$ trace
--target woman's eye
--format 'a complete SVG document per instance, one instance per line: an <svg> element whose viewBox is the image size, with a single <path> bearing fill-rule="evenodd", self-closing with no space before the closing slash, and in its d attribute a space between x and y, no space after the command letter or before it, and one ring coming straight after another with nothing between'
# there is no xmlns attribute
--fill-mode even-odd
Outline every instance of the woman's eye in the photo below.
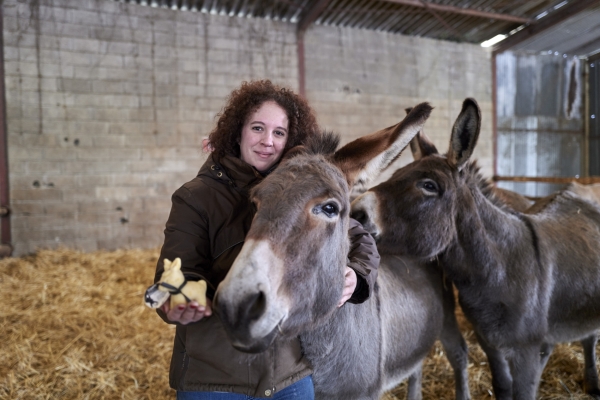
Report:
<svg viewBox="0 0 600 400"><path fill-rule="evenodd" d="M258 126L254 126L253 128L252 126L252 130L258 131L262 131L262 127Z"/></svg>
<svg viewBox="0 0 600 400"><path fill-rule="evenodd" d="M275 134L278 136L284 137L285 136L285 132L279 131L275 131Z"/></svg>

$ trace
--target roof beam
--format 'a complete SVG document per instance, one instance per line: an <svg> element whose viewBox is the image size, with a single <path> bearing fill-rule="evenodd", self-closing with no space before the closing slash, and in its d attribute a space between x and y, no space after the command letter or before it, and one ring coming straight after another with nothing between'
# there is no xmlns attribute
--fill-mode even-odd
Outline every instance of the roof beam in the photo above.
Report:
<svg viewBox="0 0 600 400"><path fill-rule="evenodd" d="M310 9L309 7L299 21L297 27L297 32L304 33L309 26L315 21L316 21L321 14L330 2L332 0L318 0Z"/></svg>
<svg viewBox="0 0 600 400"><path fill-rule="evenodd" d="M526 40L564 21L580 12L592 7L600 5L600 0L572 0L564 6L544 17L536 21L530 23L530 25L503 40L493 48L493 53L501 53Z"/></svg>
<svg viewBox="0 0 600 400"><path fill-rule="evenodd" d="M476 10L439 4L417 0L379 0L408 6L423 8L427 8L431 10L478 17L522 23L522 24L531 22L530 19L520 17L507 14L495 13Z"/></svg>
<svg viewBox="0 0 600 400"><path fill-rule="evenodd" d="M446 22L443 17L440 16L434 9L429 7L429 3L426 2L421 0L420 2L424 5L426 10L435 18L439 21L451 32L458 38L463 39L463 35Z"/></svg>

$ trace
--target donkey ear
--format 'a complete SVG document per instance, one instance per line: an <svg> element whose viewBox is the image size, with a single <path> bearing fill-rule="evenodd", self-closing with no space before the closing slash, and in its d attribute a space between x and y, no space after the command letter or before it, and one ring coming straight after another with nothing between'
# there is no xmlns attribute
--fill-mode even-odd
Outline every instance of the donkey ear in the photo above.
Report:
<svg viewBox="0 0 600 400"><path fill-rule="evenodd" d="M415 161L427 156L434 154L439 154L439 153L436 147L424 133L425 132L421 131L410 141L410 146L413 157Z"/></svg>
<svg viewBox="0 0 600 400"><path fill-rule="evenodd" d="M450 148L448 154L448 160L453 164L457 166L459 170L463 168L465 164L471 156L479 136L481 123L481 114L480 109L476 101L471 98L467 98L463 103L462 109L458 117L453 126L450 143Z"/></svg>
<svg viewBox="0 0 600 400"><path fill-rule="evenodd" d="M439 154L438 150L433 143L425 134L421 129L417 134L410 142L410 147L413 157L415 161L419 160L424 157L434 154ZM413 107L405 108L406 113L409 114Z"/></svg>
<svg viewBox="0 0 600 400"><path fill-rule="evenodd" d="M350 187L356 184L365 185L393 163L412 139L421 129L433 109L428 103L421 103L413 108L405 118L398 124L360 138L344 146L334 154L333 161L343 172Z"/></svg>
<svg viewBox="0 0 600 400"><path fill-rule="evenodd" d="M411 152L415 161L417 161L429 155L434 154L439 154L436 147L421 130L410 142L410 146Z"/></svg>

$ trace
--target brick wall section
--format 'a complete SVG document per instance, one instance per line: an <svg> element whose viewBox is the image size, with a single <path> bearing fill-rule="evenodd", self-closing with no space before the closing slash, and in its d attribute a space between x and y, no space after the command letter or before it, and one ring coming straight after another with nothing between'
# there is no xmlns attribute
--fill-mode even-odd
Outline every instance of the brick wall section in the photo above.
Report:
<svg viewBox="0 0 600 400"><path fill-rule="evenodd" d="M276 21L231 17L138 6L105 0L47 0L33 1L4 0L4 49L7 96L9 161L14 255L26 254L38 248L64 246L87 250L159 246L170 205L170 195L176 188L194 176L206 156L200 152L200 141L213 127L215 114L222 108L226 95L243 80L266 78L295 89L298 83L295 25ZM403 115L404 107L429 100L436 108L426 130L445 152L449 130L464 97L475 96L484 110L484 127L478 150L485 167L491 166L490 57L478 47L359 30L313 27L306 34L307 96L325 127L342 133L345 141L397 122Z"/></svg>

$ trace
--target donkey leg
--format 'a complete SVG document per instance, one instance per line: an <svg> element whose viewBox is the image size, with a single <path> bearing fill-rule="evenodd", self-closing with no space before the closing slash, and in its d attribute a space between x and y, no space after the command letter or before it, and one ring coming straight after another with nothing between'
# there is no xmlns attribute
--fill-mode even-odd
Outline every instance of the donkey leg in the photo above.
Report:
<svg viewBox="0 0 600 400"><path fill-rule="evenodd" d="M512 349L509 359L508 357L511 374L513 378L513 392L514 400L535 400L541 376L542 368L540 361L540 344L533 344L524 346L517 349Z"/></svg>
<svg viewBox="0 0 600 400"><path fill-rule="evenodd" d="M447 280L444 291L444 316L443 329L440 340L454 372L455 384L455 398L458 400L468 400L471 398L469 389L468 370L468 348L459 328L455 312L455 301L452 283Z"/></svg>
<svg viewBox="0 0 600 400"><path fill-rule="evenodd" d="M592 335L582 340L581 343L583 347L585 364L584 377L584 392L596 399L600 399L600 392L597 369L596 366L596 358L595 349L597 341L597 334L592 334Z"/></svg>
<svg viewBox="0 0 600 400"><path fill-rule="evenodd" d="M513 400L512 393L513 382L509 365L503 352L493 347L489 346L485 340L478 335L477 336L478 342L485 353L487 357L492 377L492 385L495 397L499 400Z"/></svg>
<svg viewBox="0 0 600 400"><path fill-rule="evenodd" d="M408 378L407 400L422 400L422 362L419 365Z"/></svg>

